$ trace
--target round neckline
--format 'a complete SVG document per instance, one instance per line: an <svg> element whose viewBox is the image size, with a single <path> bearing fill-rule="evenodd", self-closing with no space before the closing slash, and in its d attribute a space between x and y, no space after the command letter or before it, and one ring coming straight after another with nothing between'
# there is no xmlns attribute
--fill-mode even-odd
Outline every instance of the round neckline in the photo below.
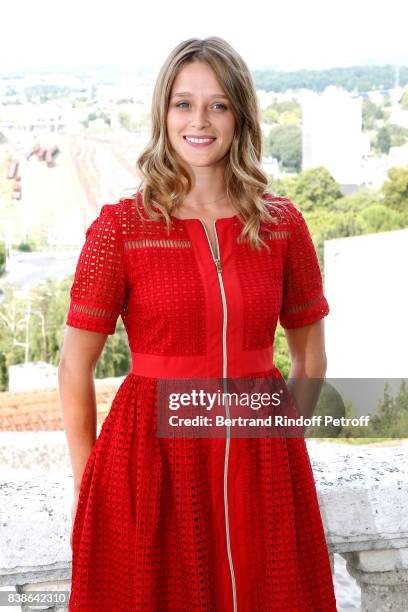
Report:
<svg viewBox="0 0 408 612"><path fill-rule="evenodd" d="M181 218L177 217L172 214L169 214L170 219L181 222L192 221L204 222L203 221L203 219L198 217L192 218ZM234 215L229 217L220 217L216 219L212 220L216 222L220 221L239 220L240 218L238 212ZM159 211L158 207L154 206L153 205L153 209L158 212L160 212Z"/></svg>
<svg viewBox="0 0 408 612"><path fill-rule="evenodd" d="M173 215L169 215L170 217L171 218L176 220L177 221L185 222L186 221L196 221L205 222L204 219L200 218L180 218ZM211 220L214 222L231 220L238 219L240 215L236 214L234 216L228 217L222 217L215 219Z"/></svg>

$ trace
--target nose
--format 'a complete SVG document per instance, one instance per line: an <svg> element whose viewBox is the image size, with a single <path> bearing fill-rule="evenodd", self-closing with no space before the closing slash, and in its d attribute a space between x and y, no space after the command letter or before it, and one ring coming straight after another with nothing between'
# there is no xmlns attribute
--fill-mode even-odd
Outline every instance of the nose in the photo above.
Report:
<svg viewBox="0 0 408 612"><path fill-rule="evenodd" d="M209 122L207 116L207 109L205 108L198 107L195 111L193 119L192 126L198 129L201 127L205 127L208 126Z"/></svg>

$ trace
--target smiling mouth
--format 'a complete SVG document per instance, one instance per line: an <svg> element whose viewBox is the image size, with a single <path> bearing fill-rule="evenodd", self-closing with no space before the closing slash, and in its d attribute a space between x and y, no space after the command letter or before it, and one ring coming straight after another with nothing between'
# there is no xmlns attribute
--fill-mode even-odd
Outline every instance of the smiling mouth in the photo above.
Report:
<svg viewBox="0 0 408 612"><path fill-rule="evenodd" d="M210 145L217 139L215 138L208 138L198 139L192 140L185 136L183 136L183 138L186 142L189 145L195 147L205 147Z"/></svg>

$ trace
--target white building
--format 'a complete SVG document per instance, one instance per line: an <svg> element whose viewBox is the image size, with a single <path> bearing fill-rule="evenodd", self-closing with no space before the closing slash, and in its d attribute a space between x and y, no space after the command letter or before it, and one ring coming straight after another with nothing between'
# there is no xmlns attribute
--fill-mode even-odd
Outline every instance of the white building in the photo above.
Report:
<svg viewBox="0 0 408 612"><path fill-rule="evenodd" d="M279 163L277 159L270 156L268 157L263 157L262 162L262 167L263 169L267 174L275 176L275 177L280 176Z"/></svg>
<svg viewBox="0 0 408 612"><path fill-rule="evenodd" d="M322 95L306 91L299 97L302 108L302 170L318 166L324 166L339 184L356 185L361 185L361 160L366 147L362 135L362 99L358 97L352 97L348 92L329 86Z"/></svg>
<svg viewBox="0 0 408 612"><path fill-rule="evenodd" d="M408 257L408 229L400 230L330 240L325 242L325 294L330 307L330 313L325 319L325 340L327 360L326 383L334 388L341 396L344 402L351 402L354 413L370 417L376 414L384 396L385 386L388 385L390 394L395 397L399 390L402 380L408 379L408 362L407 358L408 330L406 315L408 308L408 286L404 281L404 265Z"/></svg>
<svg viewBox="0 0 408 612"><path fill-rule="evenodd" d="M388 178L389 170L394 167L403 167L408 165L408 143L397 147L391 147L388 156L384 154L376 157L368 157L363 160L362 165L362 184L373 189L380 189L382 185Z"/></svg>
<svg viewBox="0 0 408 612"><path fill-rule="evenodd" d="M403 110L399 108L394 108L391 112L389 119L389 123L395 124L404 128L408 128L408 112L407 110Z"/></svg>
<svg viewBox="0 0 408 612"><path fill-rule="evenodd" d="M0 129L8 138L13 139L13 135L18 134L19 138L22 133L43 132L51 132L56 133L65 128L65 123L64 108L56 103L37 104L27 103L20 105L12 105L2 107L0 121Z"/></svg>
<svg viewBox="0 0 408 612"><path fill-rule="evenodd" d="M327 377L342 377L357 378L408 377L408 361L407 357L408 335L407 315L408 309L408 285L405 281L408 256L408 229L398 230L334 239L325 242L325 292L331 311L325 319L326 352L328 360Z"/></svg>
<svg viewBox="0 0 408 612"><path fill-rule="evenodd" d="M262 89L258 89L257 91L257 95L260 107L263 112L269 105L276 101L276 93L273 91L267 91Z"/></svg>

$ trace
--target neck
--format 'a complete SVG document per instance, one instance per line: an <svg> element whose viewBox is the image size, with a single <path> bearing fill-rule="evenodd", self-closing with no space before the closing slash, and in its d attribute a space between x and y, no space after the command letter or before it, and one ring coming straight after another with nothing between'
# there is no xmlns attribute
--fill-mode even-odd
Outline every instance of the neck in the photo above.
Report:
<svg viewBox="0 0 408 612"><path fill-rule="evenodd" d="M192 186L184 201L185 205L200 206L211 206L211 203L220 204L225 203L226 199L225 168L225 161L221 159L219 163L206 167L195 167L191 168L190 176Z"/></svg>

